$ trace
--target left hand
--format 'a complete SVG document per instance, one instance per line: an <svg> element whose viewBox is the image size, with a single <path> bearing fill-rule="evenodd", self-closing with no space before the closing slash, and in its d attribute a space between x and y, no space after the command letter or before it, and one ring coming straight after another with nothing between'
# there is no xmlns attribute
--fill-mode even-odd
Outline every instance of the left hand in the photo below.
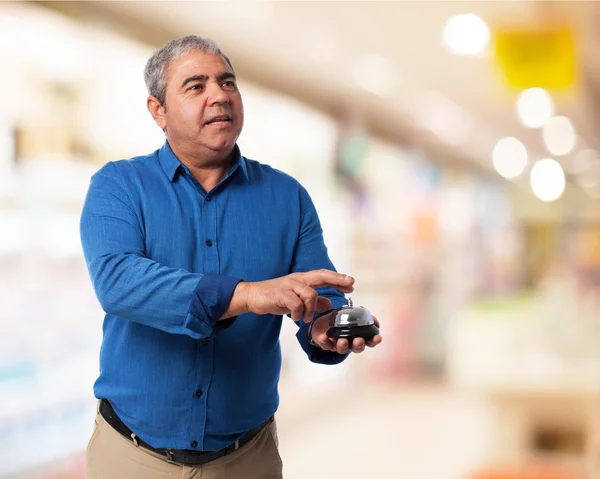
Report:
<svg viewBox="0 0 600 479"><path fill-rule="evenodd" d="M373 348L382 342L382 335L380 334L366 340L362 338L355 338L351 346L348 340L344 338L336 340L327 336L326 333L329 328L330 314L317 318L312 328L312 338L315 343L324 350L336 352L340 354L346 354L350 352L357 353L363 352L366 346ZM373 317L375 325L379 328L380 324L377 318Z"/></svg>

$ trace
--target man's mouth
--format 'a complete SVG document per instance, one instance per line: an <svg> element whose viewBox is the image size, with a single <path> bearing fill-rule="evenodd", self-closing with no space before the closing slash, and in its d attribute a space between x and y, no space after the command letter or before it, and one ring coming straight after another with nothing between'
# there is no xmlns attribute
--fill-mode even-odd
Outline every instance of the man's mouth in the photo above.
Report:
<svg viewBox="0 0 600 479"><path fill-rule="evenodd" d="M221 124L230 123L232 120L230 116L226 115L221 115L212 118L204 124L207 124L205 125L216 124Z"/></svg>

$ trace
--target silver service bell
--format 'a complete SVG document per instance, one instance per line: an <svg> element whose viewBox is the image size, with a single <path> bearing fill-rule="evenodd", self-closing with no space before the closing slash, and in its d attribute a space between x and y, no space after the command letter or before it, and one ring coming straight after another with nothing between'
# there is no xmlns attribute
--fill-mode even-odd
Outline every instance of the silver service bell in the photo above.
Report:
<svg viewBox="0 0 600 479"><path fill-rule="evenodd" d="M372 315L367 309L362 306L354 306L351 298L349 298L348 305L342 307L334 310L331 314L329 324L330 328L327 332L327 337L338 339L345 338L350 341L355 338L360 337L367 339L379 334L379 330L375 324Z"/></svg>

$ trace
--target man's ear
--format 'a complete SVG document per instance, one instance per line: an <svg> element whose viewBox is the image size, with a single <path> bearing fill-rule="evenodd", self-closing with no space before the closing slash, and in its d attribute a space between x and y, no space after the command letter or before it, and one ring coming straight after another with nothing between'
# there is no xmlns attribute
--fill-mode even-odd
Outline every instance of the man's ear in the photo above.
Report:
<svg viewBox="0 0 600 479"><path fill-rule="evenodd" d="M149 96L147 100L147 106L148 110L159 127L164 131L166 127L165 109L160 103L157 98L153 96Z"/></svg>

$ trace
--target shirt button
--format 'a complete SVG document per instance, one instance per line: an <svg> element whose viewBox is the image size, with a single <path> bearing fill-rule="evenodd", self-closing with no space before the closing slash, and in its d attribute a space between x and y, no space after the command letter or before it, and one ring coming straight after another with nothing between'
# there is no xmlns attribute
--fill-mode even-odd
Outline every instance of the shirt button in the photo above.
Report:
<svg viewBox="0 0 600 479"><path fill-rule="evenodd" d="M202 345L206 346L207 345L209 344L210 340L207 338L205 338L200 341Z"/></svg>
<svg viewBox="0 0 600 479"><path fill-rule="evenodd" d="M212 198L211 196L206 196L206 198L205 198L207 202L209 202L213 199Z"/></svg>
<svg viewBox="0 0 600 479"><path fill-rule="evenodd" d="M195 396L198 398L202 396L203 392L201 389L198 389L197 391L196 389Z"/></svg>
<svg viewBox="0 0 600 479"><path fill-rule="evenodd" d="M205 244L209 247L213 246L212 245L212 241L209 239L208 238L205 242Z"/></svg>
<svg viewBox="0 0 600 479"><path fill-rule="evenodd" d="M198 442L194 440L195 441L191 441L190 445L192 448L196 448L198 446Z"/></svg>

